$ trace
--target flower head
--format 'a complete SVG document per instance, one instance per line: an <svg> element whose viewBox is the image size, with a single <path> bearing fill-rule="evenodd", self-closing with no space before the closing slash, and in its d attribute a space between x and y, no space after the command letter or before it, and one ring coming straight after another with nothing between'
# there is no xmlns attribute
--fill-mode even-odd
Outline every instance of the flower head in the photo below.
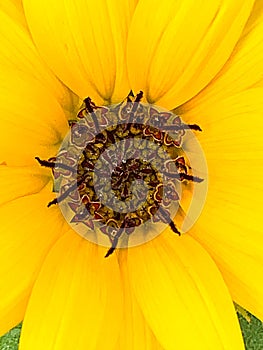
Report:
<svg viewBox="0 0 263 350"><path fill-rule="evenodd" d="M158 349L242 349L243 345L232 299L259 317L263 318L262 260L263 256L260 216L262 185L256 178L261 175L263 150L261 141L262 111L262 36L263 14L261 1L216 1L204 3L200 1L119 1L115 0L38 2L29 0L10 1L0 5L2 45L0 49L1 89L0 181L1 201L0 214L1 224L0 273L2 284L0 291L0 328L3 333L24 319L20 349ZM200 125L203 132L194 131L204 151L209 171L209 186L205 206L200 216L190 230L180 236L167 227L158 237L138 246L118 249L105 260L105 247L93 243L77 234L66 221L58 206L47 208L46 204L53 198L54 178L50 170L37 164L35 157L45 161L57 155L71 123L77 115L85 98L90 97L95 106L121 105L131 90L145 94L142 102L157 105L180 117L185 125ZM180 225L188 213L189 199L198 202L200 197L193 197L193 181L186 181L174 224ZM136 162L132 161L114 173L115 184L129 174L132 166L134 176L140 176L147 163L139 163L139 173L135 172ZM200 164L199 158L189 139L183 147ZM180 156L179 173L187 166ZM160 192L153 192L153 198L157 198ZM152 136L157 130L147 129ZM84 160L89 162L90 152Z"/></svg>

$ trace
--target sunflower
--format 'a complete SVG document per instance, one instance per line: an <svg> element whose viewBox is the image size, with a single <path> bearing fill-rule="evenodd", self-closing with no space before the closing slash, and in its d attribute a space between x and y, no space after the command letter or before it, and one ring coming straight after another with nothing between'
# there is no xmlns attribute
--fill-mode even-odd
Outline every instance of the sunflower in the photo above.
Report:
<svg viewBox="0 0 263 350"><path fill-rule="evenodd" d="M232 299L263 320L263 249L260 217L262 192L261 180L263 149L261 140L263 100L262 80L263 6L262 1L217 0L213 1L132 0L58 1L9 0L1 3L0 87L1 91L0 184L1 198L0 273L2 285L0 291L0 329L2 334L23 320L19 350L127 349L243 349L243 343ZM105 260L105 247L92 243L78 235L66 222L58 207L45 205L52 199L53 179L50 170L38 165L35 156L47 159L56 155L69 128L68 121L76 116L83 100L89 95L98 107L122 102L130 91L143 91L146 101L173 111L187 123L200 125L203 131L196 134L205 154L209 171L209 188L204 209L191 230L179 237L168 228L153 240L136 247L118 250Z"/></svg>

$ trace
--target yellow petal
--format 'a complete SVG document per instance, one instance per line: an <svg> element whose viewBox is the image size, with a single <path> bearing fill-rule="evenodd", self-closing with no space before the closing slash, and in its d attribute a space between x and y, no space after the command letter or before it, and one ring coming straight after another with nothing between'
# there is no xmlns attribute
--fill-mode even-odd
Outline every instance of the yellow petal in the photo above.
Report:
<svg viewBox="0 0 263 350"><path fill-rule="evenodd" d="M203 102L192 106L193 108L185 110L183 105L179 110L179 113L186 122L190 123L194 121L202 127L203 132L199 133L198 137L207 159L209 168L213 167L213 174L210 169L211 178L218 175L222 170L225 174L237 176L243 176L235 171L237 160L245 162L258 160L258 164L263 158L263 147L261 139L263 123L262 119L263 103L263 88L252 88L246 91L226 96L222 99L218 98L216 105L209 97L201 101ZM233 161L233 167L229 169L224 168L224 160ZM250 167L246 166L244 171Z"/></svg>
<svg viewBox="0 0 263 350"><path fill-rule="evenodd" d="M262 282L263 278L262 265L263 267L262 232L262 228L258 231L241 227L246 220L246 215L245 210L238 213L245 218L235 224L230 221L232 210L228 210L225 215L219 214L219 207L225 206L225 200L221 202L217 201L217 210L212 208L206 209L200 220L191 232L191 233L212 256L221 272L233 299L239 304L263 321L263 286ZM209 227L207 225L209 219Z"/></svg>
<svg viewBox="0 0 263 350"><path fill-rule="evenodd" d="M22 331L20 349L33 350L69 350L76 349L80 350L93 349L111 349L115 346L120 326L120 319L122 312L122 295L119 269L115 254L108 259L104 259L105 248L97 246L85 240L70 230L54 247L48 255L34 287L27 310Z"/></svg>
<svg viewBox="0 0 263 350"><path fill-rule="evenodd" d="M124 310L123 317L121 325L119 338L117 347L115 349L124 350L136 350L140 349L147 350L159 350L164 349L157 340L150 327L145 319L136 299L131 285L128 277L127 262L127 250L121 249L120 253L119 262L120 267L124 293Z"/></svg>
<svg viewBox="0 0 263 350"><path fill-rule="evenodd" d="M40 83L47 88L69 114L74 109L74 105L78 103L78 100L74 94L67 89L54 75L40 57L34 45L27 29L20 20L10 13L16 10L10 10L10 6L5 5L3 11L0 9L0 15L1 29L0 34L1 38L0 55L0 66L2 71L10 70L17 74L21 72L25 73L25 80L27 75L31 78L35 78ZM9 11L9 17L4 11L6 7ZM1 78L4 73L1 72ZM15 3L17 7L19 3ZM19 15L21 15L19 10Z"/></svg>
<svg viewBox="0 0 263 350"><path fill-rule="evenodd" d="M198 95L185 106L184 109L192 109L199 105L205 103L202 101L209 99L211 103L216 103L226 97L237 93L258 85L262 87L263 77L263 42L262 38L263 26L263 7L261 1L256 1L254 9L241 37L228 61L213 81Z"/></svg>
<svg viewBox="0 0 263 350"><path fill-rule="evenodd" d="M241 36L241 40L249 33L258 25L259 25L262 20L263 10L262 3L261 1L263 0L255 0L254 5L249 18L243 31Z"/></svg>
<svg viewBox="0 0 263 350"><path fill-rule="evenodd" d="M20 23L22 25L26 28L27 25L26 22L23 10L22 0L5 0L0 3L0 9L4 12L16 22Z"/></svg>
<svg viewBox="0 0 263 350"><path fill-rule="evenodd" d="M61 107L49 91L33 78L30 79L22 73L5 70L1 70L0 93L0 119L1 123L0 140L0 162L5 162L9 165L23 165L36 164L35 156L46 158L56 155L60 143L68 129L67 120Z"/></svg>
<svg viewBox="0 0 263 350"><path fill-rule="evenodd" d="M143 90L149 102L157 102L164 107L171 109L181 104L195 95L218 73L230 55L240 35L252 8L253 1L240 2L231 0L203 2L202 0L180 1L167 0L161 1L144 0L139 2L132 22L128 40L128 72L132 87Z"/></svg>
<svg viewBox="0 0 263 350"><path fill-rule="evenodd" d="M132 286L139 304L146 319L149 323L157 338L165 349L243 349L243 343L238 323L230 296L221 276L215 264L208 254L189 236L175 237L168 229L162 235L150 242L140 247L130 248L128 253L128 264Z"/></svg>
<svg viewBox="0 0 263 350"><path fill-rule="evenodd" d="M32 167L8 167L5 165L0 165L0 205L7 202L11 201L15 199L40 192L43 187L50 181L50 173L43 171L43 169L38 166Z"/></svg>
<svg viewBox="0 0 263 350"><path fill-rule="evenodd" d="M218 264L234 300L259 317L263 320L263 250L262 231L263 227L261 219L262 211L263 185L260 177L263 172L263 150L262 137L263 121L262 117L263 105L263 88L254 88L228 97L223 100L219 99L216 105L208 98L184 115L187 120L194 118L194 114L201 116L201 124L203 131L199 136L201 143L206 155L209 171L209 189L204 210L198 221L196 226L191 233L210 253Z"/></svg>
<svg viewBox="0 0 263 350"><path fill-rule="evenodd" d="M35 42L43 58L59 78L77 94L83 98L89 95L97 104L101 104L105 100L115 100L127 96L130 88L128 84L125 61L125 50L129 23L137 1L99 0L88 1L84 0L78 1L66 0L38 2L31 0L23 0L27 20Z"/></svg>
<svg viewBox="0 0 263 350"><path fill-rule="evenodd" d="M19 198L0 207L1 234L0 237L0 278L1 282L0 295L0 333L3 334L20 322L23 318L32 287L43 261L47 253L57 239L61 236L63 221L58 208L47 208L46 204L50 199L51 194L50 187L52 186L48 186L39 193Z"/></svg>

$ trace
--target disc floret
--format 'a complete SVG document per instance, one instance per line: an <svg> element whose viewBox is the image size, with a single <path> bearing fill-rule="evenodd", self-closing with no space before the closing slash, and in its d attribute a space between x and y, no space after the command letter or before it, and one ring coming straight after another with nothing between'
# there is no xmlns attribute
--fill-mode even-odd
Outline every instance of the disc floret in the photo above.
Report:
<svg viewBox="0 0 263 350"><path fill-rule="evenodd" d="M66 201L71 213L70 222L87 226L87 230L98 230L109 238L111 247L105 256L110 255L117 246L119 240L122 235L130 236L138 227L148 222L162 222L169 225L173 232L180 236L180 232L171 218L170 208L175 203L179 204L180 195L178 191L178 183L184 181L199 182L203 180L191 174L189 166L181 148L184 135L188 129L201 130L199 126L194 124L188 125L183 123L179 117L171 112L162 110L155 106L141 103L143 93L139 92L135 97L130 93L125 101L116 105L105 107L98 107L87 97L75 120L71 120L69 124L71 129L68 137L61 147L56 159L42 160L36 157L40 165L52 168L59 190L57 198L51 201L48 206Z"/></svg>

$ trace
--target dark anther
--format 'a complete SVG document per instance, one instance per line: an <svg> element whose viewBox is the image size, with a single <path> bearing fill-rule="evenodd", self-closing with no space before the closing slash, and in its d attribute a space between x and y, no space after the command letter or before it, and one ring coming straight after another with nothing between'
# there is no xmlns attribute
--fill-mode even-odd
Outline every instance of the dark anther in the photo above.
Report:
<svg viewBox="0 0 263 350"><path fill-rule="evenodd" d="M51 205L60 203L62 201L67 198L70 193L77 189L77 187L84 181L80 182L80 181L76 183L75 183L71 186L63 193L55 199L48 203L48 207L52 206Z"/></svg>
<svg viewBox="0 0 263 350"><path fill-rule="evenodd" d="M173 232L179 235L180 237L181 234L179 230L178 232L178 228L177 230L176 226L172 220L171 220L169 224L169 225Z"/></svg>
<svg viewBox="0 0 263 350"><path fill-rule="evenodd" d="M179 231L167 212L168 211L164 210L160 205L159 209L160 213L162 216L162 221L167 223L167 225L168 223L173 232L180 236L181 235L180 231Z"/></svg>
<svg viewBox="0 0 263 350"><path fill-rule="evenodd" d="M130 90L130 91L126 99L127 99L127 102L132 102L131 96L133 99L134 95L134 94L132 90Z"/></svg>
<svg viewBox="0 0 263 350"><path fill-rule="evenodd" d="M128 124L134 122L134 115L138 107L138 105L141 100L143 96L143 92L141 90L136 96L134 102L135 103L131 102L133 101L129 98L134 96L132 91L132 95L129 94L127 98L127 103L129 103L133 104L132 109L128 120Z"/></svg>
<svg viewBox="0 0 263 350"><path fill-rule="evenodd" d="M162 173L168 177L180 180L180 181L187 180L199 183L205 180L196 176L191 175L184 173L173 173L165 172L165 171Z"/></svg>
<svg viewBox="0 0 263 350"><path fill-rule="evenodd" d="M116 248L114 247L110 247L112 248L109 248L105 256L104 257L106 258L112 254Z"/></svg>
<svg viewBox="0 0 263 350"><path fill-rule="evenodd" d="M46 160L42 160L38 157L35 157L35 158L39 163L40 165L46 167L51 168L55 168L56 164L55 162L51 162Z"/></svg>
<svg viewBox="0 0 263 350"><path fill-rule="evenodd" d="M53 162L53 161L42 160L38 157L35 157L35 158L39 163L42 166L54 169L55 167L61 169L68 170L72 172L75 172L75 169L65 164Z"/></svg>
<svg viewBox="0 0 263 350"><path fill-rule="evenodd" d="M117 237L113 240L111 248L109 248L105 256L103 257L106 258L112 254L115 250L117 246L118 242L119 235L117 236L115 236Z"/></svg>
<svg viewBox="0 0 263 350"><path fill-rule="evenodd" d="M203 179L198 177L183 173L180 173L179 176L180 181L187 180L199 183L205 180Z"/></svg>
<svg viewBox="0 0 263 350"><path fill-rule="evenodd" d="M55 198L47 204L47 206L48 208L53 205L58 204L58 202L57 198Z"/></svg>
<svg viewBox="0 0 263 350"><path fill-rule="evenodd" d="M49 207L53 205L55 205L67 198L69 194L79 186L80 186L85 179L85 177L80 177L76 184L74 184L71 186L62 194L48 203L47 207ZM38 157L35 157L35 158L39 163L42 166L54 169L55 167L60 168L66 170L70 170L71 172L75 172L76 170L65 164L52 162L53 161L42 160Z"/></svg>
<svg viewBox="0 0 263 350"><path fill-rule="evenodd" d="M92 98L88 97L83 100L83 101L88 112L91 113L96 109L100 108L100 107L95 105L95 103L90 99Z"/></svg>
<svg viewBox="0 0 263 350"><path fill-rule="evenodd" d="M94 112L95 109L102 108L100 107L95 105L94 101L93 103L90 97L88 97L84 99L84 101L85 107L88 112L91 116L94 123L96 132L99 132L99 126L97 118Z"/></svg>
<svg viewBox="0 0 263 350"><path fill-rule="evenodd" d="M195 124L183 124L179 125L166 125L162 126L162 129L166 131L173 131L186 130L190 129L192 130L199 131L201 132L202 130L199 125Z"/></svg>
<svg viewBox="0 0 263 350"><path fill-rule="evenodd" d="M202 130L199 125L195 124L188 124L188 128L193 129L191 130L201 131L202 131Z"/></svg>
<svg viewBox="0 0 263 350"><path fill-rule="evenodd" d="M134 103L135 102L139 103L141 100L143 96L143 92L141 91L136 95L135 99Z"/></svg>

